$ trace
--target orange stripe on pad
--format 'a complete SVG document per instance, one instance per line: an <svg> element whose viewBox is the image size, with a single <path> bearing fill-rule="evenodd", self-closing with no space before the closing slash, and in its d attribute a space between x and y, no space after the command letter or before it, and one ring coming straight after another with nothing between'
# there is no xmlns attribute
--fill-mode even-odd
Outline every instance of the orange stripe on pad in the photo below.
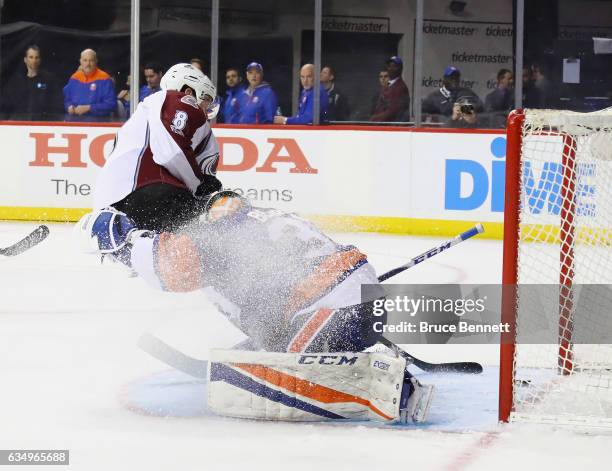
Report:
<svg viewBox="0 0 612 471"><path fill-rule="evenodd" d="M288 352L297 353L301 352L307 346L323 324L327 321L333 312L333 309L319 309L305 324L290 344L288 348Z"/></svg>
<svg viewBox="0 0 612 471"><path fill-rule="evenodd" d="M386 420L393 420L393 418L385 414L373 405L368 400L323 386L261 365L238 363L232 363L233 366L242 370L258 378L276 386L322 403L330 404L333 403L356 403L367 407L375 413Z"/></svg>

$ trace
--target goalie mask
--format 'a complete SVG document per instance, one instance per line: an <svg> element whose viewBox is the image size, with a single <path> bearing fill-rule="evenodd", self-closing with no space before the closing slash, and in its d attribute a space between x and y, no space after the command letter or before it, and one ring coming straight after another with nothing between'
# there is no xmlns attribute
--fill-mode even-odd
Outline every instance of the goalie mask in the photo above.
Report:
<svg viewBox="0 0 612 471"><path fill-rule="evenodd" d="M204 213L201 217L201 220L211 223L233 223L241 221L252 208L248 199L243 197L234 191L224 190L212 194L207 201L205 205Z"/></svg>

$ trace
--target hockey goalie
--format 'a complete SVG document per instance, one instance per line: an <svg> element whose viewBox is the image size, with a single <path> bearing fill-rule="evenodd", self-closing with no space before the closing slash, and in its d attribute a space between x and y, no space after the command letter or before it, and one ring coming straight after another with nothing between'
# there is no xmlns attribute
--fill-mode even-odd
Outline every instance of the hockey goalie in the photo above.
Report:
<svg viewBox="0 0 612 471"><path fill-rule="evenodd" d="M406 359L391 352L372 351L381 336L372 329L372 323L386 320L373 314L373 303L385 295L366 256L355 247L339 245L304 219L275 209L253 207L248 200L231 191L221 191L211 195L205 204L203 214L174 233L138 230L131 218L112 208L95 211L84 216L76 226L82 250L105 255L127 266L154 288L177 292L202 290L211 302L249 338L232 349L211 351L208 372L208 408L216 413L236 417L298 421L321 420L378 420L386 422L420 422L426 419L434 387L421 385L407 370ZM362 284L378 285L379 291L366 300L361 298Z"/></svg>

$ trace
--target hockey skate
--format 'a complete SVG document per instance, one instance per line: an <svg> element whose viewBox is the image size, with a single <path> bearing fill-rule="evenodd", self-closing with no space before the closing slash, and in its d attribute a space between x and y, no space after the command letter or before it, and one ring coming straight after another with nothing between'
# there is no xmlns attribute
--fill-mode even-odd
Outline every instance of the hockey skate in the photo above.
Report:
<svg viewBox="0 0 612 471"><path fill-rule="evenodd" d="M406 370L403 389L400 401L400 423L420 423L426 421L431 403L434 393L434 385L423 385Z"/></svg>

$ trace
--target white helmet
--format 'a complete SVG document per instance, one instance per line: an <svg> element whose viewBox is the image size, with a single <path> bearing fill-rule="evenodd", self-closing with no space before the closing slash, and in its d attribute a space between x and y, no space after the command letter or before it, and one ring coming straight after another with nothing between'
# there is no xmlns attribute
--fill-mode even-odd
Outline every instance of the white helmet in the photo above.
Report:
<svg viewBox="0 0 612 471"><path fill-rule="evenodd" d="M162 90L172 90L181 91L185 85L194 90L196 99L199 105L207 94L214 103L216 96L216 88L208 77L198 69L190 64L186 63L179 63L168 69L161 79L160 86Z"/></svg>

